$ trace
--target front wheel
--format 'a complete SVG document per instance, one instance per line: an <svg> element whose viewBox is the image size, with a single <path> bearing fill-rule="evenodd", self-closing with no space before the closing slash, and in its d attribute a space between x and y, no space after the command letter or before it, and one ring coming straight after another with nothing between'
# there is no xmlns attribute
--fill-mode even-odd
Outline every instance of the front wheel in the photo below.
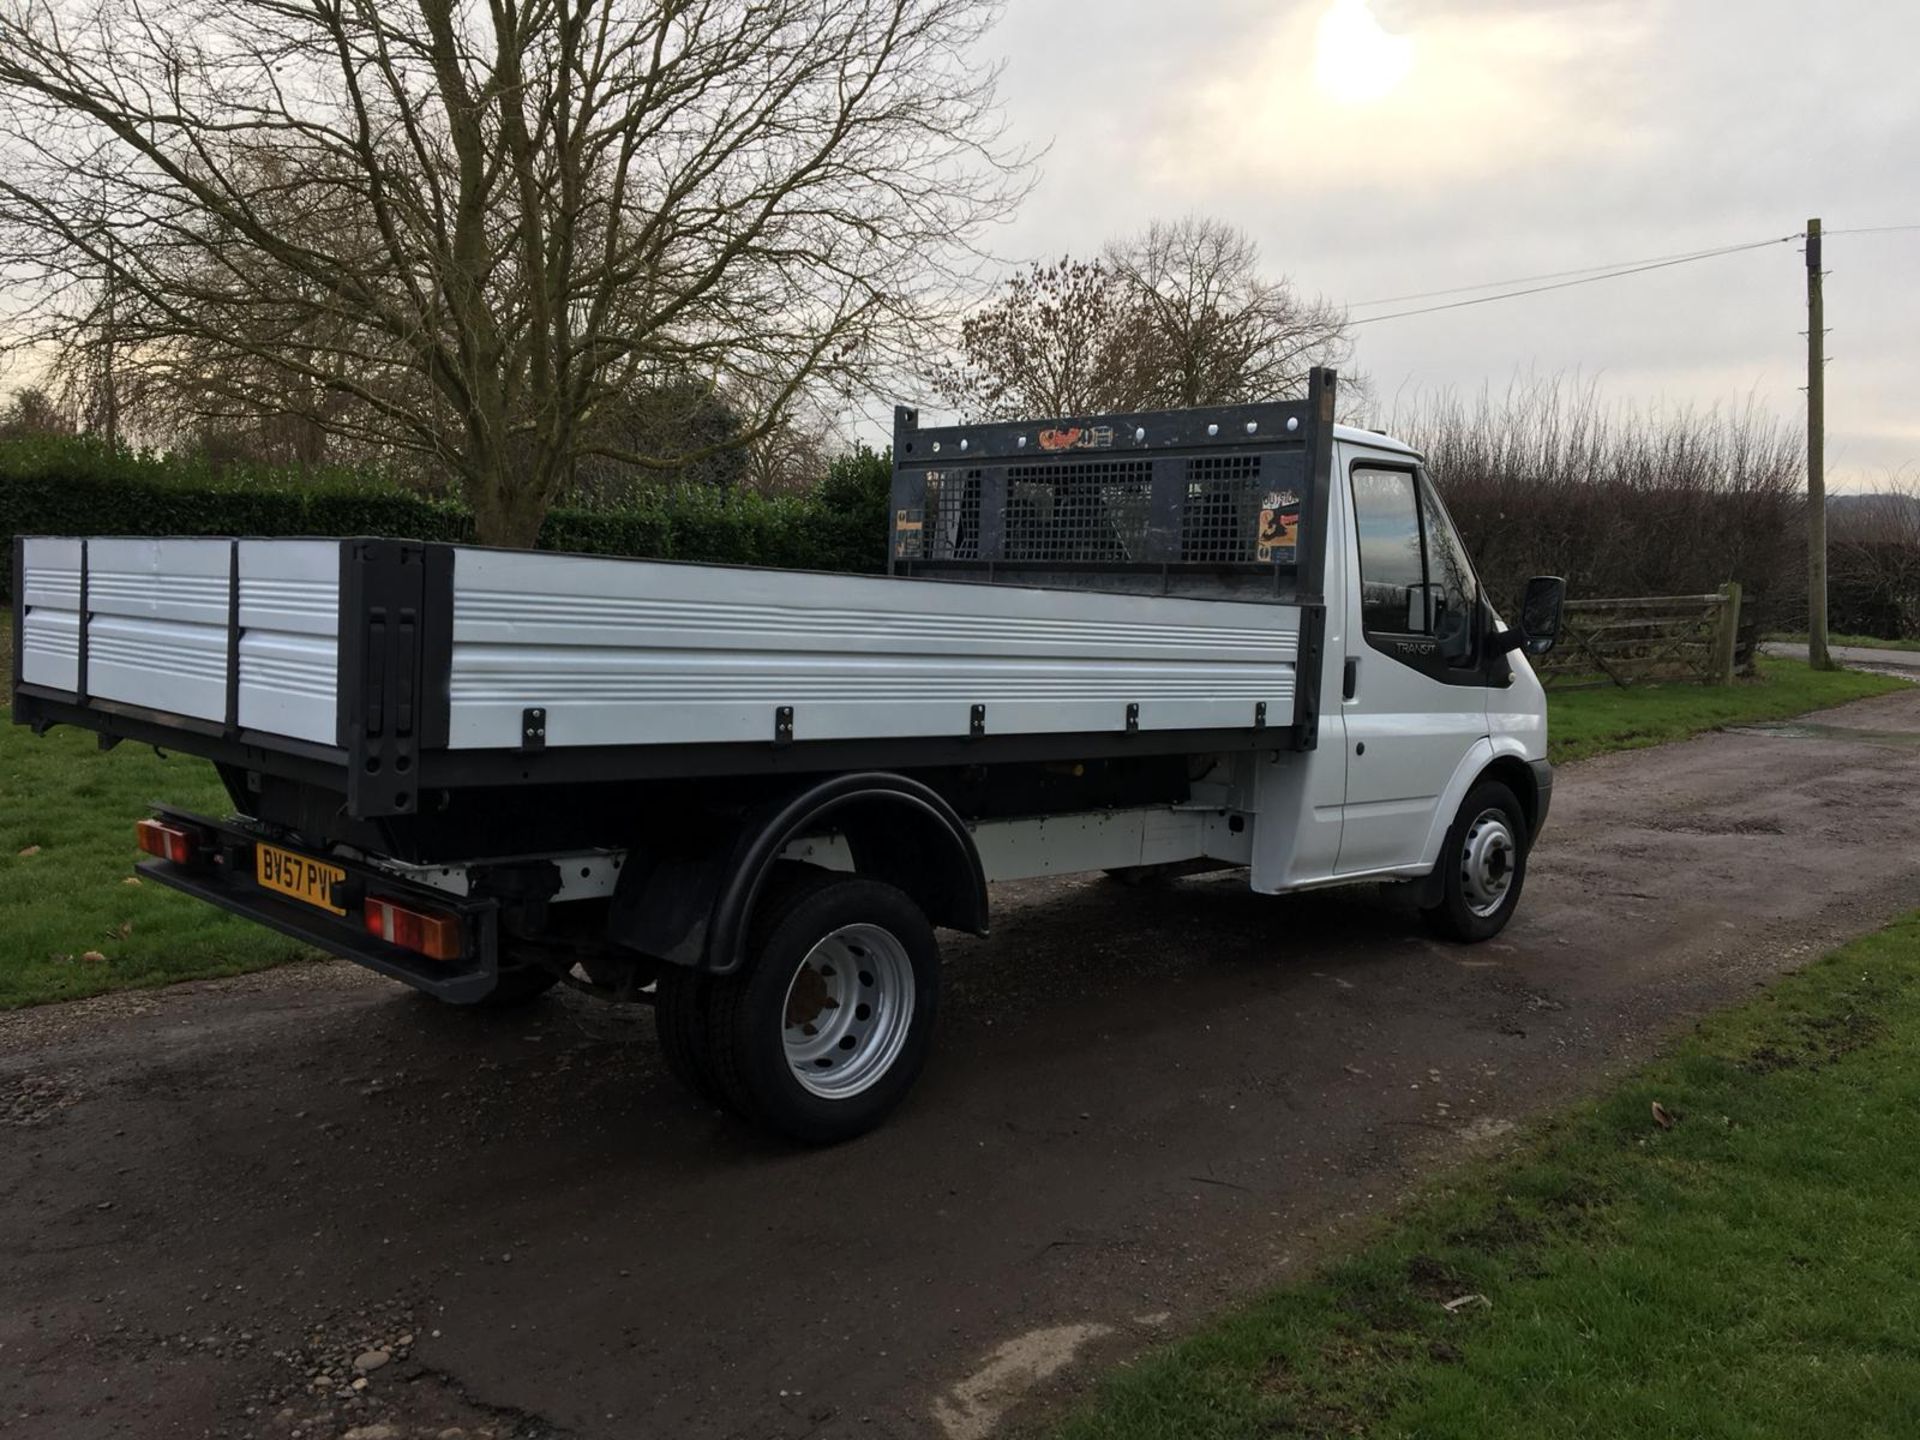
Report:
<svg viewBox="0 0 1920 1440"><path fill-rule="evenodd" d="M1517 906L1524 884L1530 838L1525 815L1511 789L1496 780L1477 784L1465 799L1445 839L1434 879L1439 898L1421 913L1429 928L1444 938L1471 943L1490 939L1505 927Z"/></svg>
<svg viewBox="0 0 1920 1440"><path fill-rule="evenodd" d="M916 904L896 887L854 875L814 874L784 886L760 906L746 962L738 974L714 979L705 999L709 1072L737 1111L770 1129L806 1144L831 1144L871 1130L903 1099L923 1067L930 1050L939 992L939 956L932 928Z"/></svg>

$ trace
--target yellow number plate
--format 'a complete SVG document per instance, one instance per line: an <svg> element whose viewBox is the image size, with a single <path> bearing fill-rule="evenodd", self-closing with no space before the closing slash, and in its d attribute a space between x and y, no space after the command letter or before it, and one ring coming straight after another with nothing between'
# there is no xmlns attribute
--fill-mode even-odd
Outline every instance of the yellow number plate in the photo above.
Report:
<svg viewBox="0 0 1920 1440"><path fill-rule="evenodd" d="M333 887L346 879L345 870L270 845L256 844L256 873L259 885L338 915L345 915L345 910L333 904Z"/></svg>

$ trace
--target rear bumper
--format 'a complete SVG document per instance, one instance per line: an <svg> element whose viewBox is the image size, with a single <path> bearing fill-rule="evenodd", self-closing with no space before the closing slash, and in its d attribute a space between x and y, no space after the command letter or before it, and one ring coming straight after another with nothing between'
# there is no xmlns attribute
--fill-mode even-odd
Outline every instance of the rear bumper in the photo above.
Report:
<svg viewBox="0 0 1920 1440"><path fill-rule="evenodd" d="M1533 815L1529 817L1531 837L1536 840L1544 827L1550 810L1554 779L1552 766L1546 759L1527 762L1533 775L1535 800Z"/></svg>
<svg viewBox="0 0 1920 1440"><path fill-rule="evenodd" d="M169 823L189 830L199 840L199 855L187 866L151 857L136 866L141 875L315 947L350 960L453 1004L475 1004L495 990L498 980L498 915L495 901L465 899L398 879L382 871L328 854L324 859L348 875L333 897L348 912L343 917L264 888L255 879L255 844L268 837L237 821L218 821L161 807L156 813ZM364 931L361 907L368 894L419 904L461 918L462 954L457 960L438 961L389 945Z"/></svg>

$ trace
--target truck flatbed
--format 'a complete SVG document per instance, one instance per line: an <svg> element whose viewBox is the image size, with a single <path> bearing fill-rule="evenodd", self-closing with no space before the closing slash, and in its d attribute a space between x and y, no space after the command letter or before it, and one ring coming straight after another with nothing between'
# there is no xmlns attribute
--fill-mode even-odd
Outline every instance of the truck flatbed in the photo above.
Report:
<svg viewBox="0 0 1920 1440"><path fill-rule="evenodd" d="M1268 404L1064 430L1030 426L923 432L901 412L890 576L845 575L369 539L23 537L18 540L16 720L86 723L110 735L145 740L161 729L175 747L243 764L260 758L336 784L356 818L409 814L435 789L838 768L849 762L894 766L1312 745L1315 681L1299 664L1320 604L1299 590L1303 502L1332 434L1304 404ZM1276 551L1259 533L1285 520L1288 543ZM1010 517L982 534L980 515Z"/></svg>

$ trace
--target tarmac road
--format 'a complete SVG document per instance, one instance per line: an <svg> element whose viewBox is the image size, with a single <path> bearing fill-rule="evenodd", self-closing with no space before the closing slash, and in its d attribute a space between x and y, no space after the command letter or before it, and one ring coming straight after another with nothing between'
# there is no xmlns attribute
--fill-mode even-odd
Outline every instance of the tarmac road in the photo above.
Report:
<svg viewBox="0 0 1920 1440"><path fill-rule="evenodd" d="M1829 647L1832 658L1850 667L1890 671L1920 671L1920 651L1890 648L1838 645ZM1809 656L1809 646L1803 642L1765 642L1760 647L1763 653L1806 661Z"/></svg>
<svg viewBox="0 0 1920 1440"><path fill-rule="evenodd" d="M1920 903L1920 688L1782 727L1603 758L1565 769L1519 919L1498 942L1468 950L1429 942L1380 891L1291 899L1254 897L1234 875L1134 890L1095 880L1005 886L993 939L948 939L950 991L935 1059L916 1095L882 1132L831 1153L784 1150L687 1101L665 1076L647 1022L556 999L507 1019L447 1010L339 963L0 1016L0 1434L37 1437L622 1437L979 1436L1045 1412L1119 1357L1327 1254L1350 1225L1532 1114L1592 1089L1697 1015ZM355 1391L353 1360L388 1356Z"/></svg>

